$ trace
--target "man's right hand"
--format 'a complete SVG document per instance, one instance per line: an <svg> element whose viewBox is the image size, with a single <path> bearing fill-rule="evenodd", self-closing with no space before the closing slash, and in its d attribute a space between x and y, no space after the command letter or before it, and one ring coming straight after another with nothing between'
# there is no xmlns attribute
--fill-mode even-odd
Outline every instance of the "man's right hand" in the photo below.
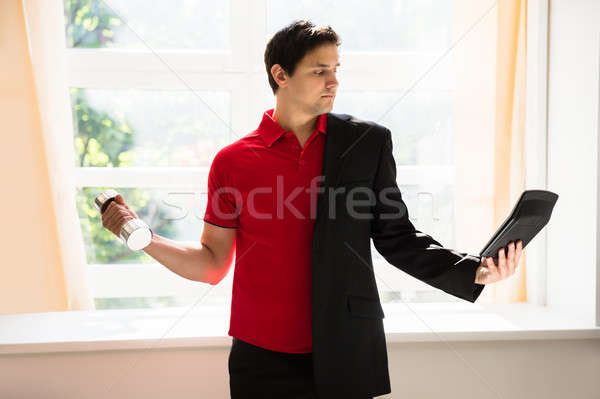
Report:
<svg viewBox="0 0 600 399"><path fill-rule="evenodd" d="M106 209L102 214L102 221L103 227L107 229L120 238L120 231L123 225L130 220L138 218L137 214L129 208L120 194L115 197L115 200L110 202L110 203Z"/></svg>

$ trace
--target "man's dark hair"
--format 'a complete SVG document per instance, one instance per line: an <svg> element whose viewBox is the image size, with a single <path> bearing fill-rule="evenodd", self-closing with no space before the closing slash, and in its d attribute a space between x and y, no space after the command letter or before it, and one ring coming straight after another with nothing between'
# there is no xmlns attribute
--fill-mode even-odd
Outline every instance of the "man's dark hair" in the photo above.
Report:
<svg viewBox="0 0 600 399"><path fill-rule="evenodd" d="M275 64L279 64L286 72L289 76L293 76L296 67L305 54L322 44L327 43L332 43L337 46L341 46L341 41L336 32L332 29L330 25L316 27L314 24L306 20L296 20L274 34L267 44L264 56L265 65L270 85L275 95L279 86L274 79L271 73L271 67Z"/></svg>

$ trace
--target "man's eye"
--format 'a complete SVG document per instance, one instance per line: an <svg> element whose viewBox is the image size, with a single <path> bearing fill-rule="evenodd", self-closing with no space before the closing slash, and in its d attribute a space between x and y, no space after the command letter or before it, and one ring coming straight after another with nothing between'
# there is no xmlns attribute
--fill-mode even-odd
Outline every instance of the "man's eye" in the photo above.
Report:
<svg viewBox="0 0 600 399"><path fill-rule="evenodd" d="M321 71L319 71L314 73L317 75L321 75L324 73ZM334 70L334 74L335 73L339 72L336 70L338 69Z"/></svg>

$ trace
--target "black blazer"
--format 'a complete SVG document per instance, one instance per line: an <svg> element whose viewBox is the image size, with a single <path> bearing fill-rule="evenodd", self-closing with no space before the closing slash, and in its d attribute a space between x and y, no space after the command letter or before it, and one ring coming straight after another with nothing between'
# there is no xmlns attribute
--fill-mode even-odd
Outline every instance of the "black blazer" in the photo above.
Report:
<svg viewBox="0 0 600 399"><path fill-rule="evenodd" d="M383 323L384 313L379 299L370 251L370 238L379 253L392 265L427 284L473 303L481 293L485 285L474 284L475 274L481 260L480 255L472 255L445 248L430 236L415 229L411 222L396 182L396 167L392 152L391 130L374 122L359 120L351 115L328 113L327 128L321 186L325 189L317 194L317 209L312 247L312 326L314 379L318 397L328 398L363 399L391 392L386 345ZM354 215L346 208L345 199L353 187L368 187L377 195L374 202L368 203L369 195L354 189L354 199L364 200ZM387 199L395 202L381 201L379 193L386 188ZM354 217L371 211L372 219Z"/></svg>

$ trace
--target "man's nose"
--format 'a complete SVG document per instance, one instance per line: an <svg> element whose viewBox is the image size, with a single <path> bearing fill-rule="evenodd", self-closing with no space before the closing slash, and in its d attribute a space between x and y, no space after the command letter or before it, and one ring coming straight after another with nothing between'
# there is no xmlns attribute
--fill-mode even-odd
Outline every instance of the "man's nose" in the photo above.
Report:
<svg viewBox="0 0 600 399"><path fill-rule="evenodd" d="M338 86L339 84L339 83L336 77L334 75L333 79L328 82L327 87L328 88L334 88Z"/></svg>

